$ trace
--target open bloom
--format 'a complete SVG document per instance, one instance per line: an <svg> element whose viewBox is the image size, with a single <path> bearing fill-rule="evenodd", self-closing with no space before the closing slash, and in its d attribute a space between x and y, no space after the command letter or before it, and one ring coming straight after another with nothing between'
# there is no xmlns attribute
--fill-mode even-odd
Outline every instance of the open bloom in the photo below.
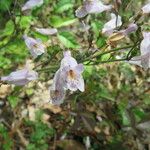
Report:
<svg viewBox="0 0 150 150"><path fill-rule="evenodd" d="M117 17L115 14L111 13L111 20L106 23L103 28L102 31L103 34L110 35L113 33L114 29L121 26L122 24L121 17L118 15Z"/></svg>
<svg viewBox="0 0 150 150"><path fill-rule="evenodd" d="M83 92L84 90L84 81L82 75L82 73L84 69L82 64L78 64L76 60L71 56L71 52L70 51L66 51L65 53L64 51L64 58L62 59L60 67L55 74L53 81L53 83L51 87L50 88L50 98L51 96L50 102L55 105L60 105L64 101L66 90L68 90L75 91L79 89L79 90Z"/></svg>
<svg viewBox="0 0 150 150"><path fill-rule="evenodd" d="M100 13L104 11L109 10L112 8L112 5L105 5L99 0L87 0L85 1L84 1L83 5L78 8L75 12L76 16L79 18L85 17L87 14L98 13Z"/></svg>
<svg viewBox="0 0 150 150"><path fill-rule="evenodd" d="M84 90L84 81L82 75L82 71L83 73L84 68L82 64L78 64L76 60L72 57L70 51L66 51L64 54L64 57L61 62L61 66L60 68L63 74L65 80L64 84L65 88L70 90L72 91L76 91L78 88L82 93Z"/></svg>
<svg viewBox="0 0 150 150"><path fill-rule="evenodd" d="M36 31L44 35L53 35L57 33L57 29L55 28L35 28Z"/></svg>
<svg viewBox="0 0 150 150"><path fill-rule="evenodd" d="M25 35L23 37L25 41L26 45L28 48L32 56L35 58L44 53L45 51L45 46L40 39L36 39L29 37Z"/></svg>
<svg viewBox="0 0 150 150"><path fill-rule="evenodd" d="M24 85L28 83L33 80L35 80L39 77L38 76L37 72L36 72L32 70L27 69L29 68L24 68L24 69L13 72L8 75L9 76L1 77L2 82L3 81L6 81L10 83L11 84L20 85Z"/></svg>
<svg viewBox="0 0 150 150"><path fill-rule="evenodd" d="M145 14L150 13L150 1L149 3L142 7L143 14Z"/></svg>
<svg viewBox="0 0 150 150"><path fill-rule="evenodd" d="M43 0L30 0L26 2L22 8L22 11L28 10L33 8L33 7L42 5L43 4Z"/></svg>
<svg viewBox="0 0 150 150"><path fill-rule="evenodd" d="M132 58L129 62L130 63L138 65L144 68L145 69L146 69L150 68L150 32L143 32L143 36L144 38L141 43L140 46L140 48L141 56L137 56Z"/></svg>

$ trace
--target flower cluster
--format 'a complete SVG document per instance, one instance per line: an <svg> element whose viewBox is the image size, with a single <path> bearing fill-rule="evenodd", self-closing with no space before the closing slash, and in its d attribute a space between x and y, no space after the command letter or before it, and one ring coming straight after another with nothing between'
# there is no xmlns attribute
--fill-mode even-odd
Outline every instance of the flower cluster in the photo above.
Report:
<svg viewBox="0 0 150 150"><path fill-rule="evenodd" d="M60 67L55 74L54 77L52 86L50 88L51 103L55 105L59 105L64 101L65 95L67 90L74 91L81 90L79 91L84 92L85 88L84 85L84 81L82 75L84 68L83 64L78 64L75 58L72 57L70 51L66 51L65 50L63 59L61 60ZM133 22L129 24L127 28L119 31L118 32L117 28L122 26L122 18L118 14L110 13L111 18L108 22L104 24L102 31L103 34L108 35L110 40L113 36L115 36L119 35L121 39L128 35L132 32L135 32L138 28L138 26L134 23ZM81 18L82 18L90 14L97 13L101 13L105 11L110 11L114 8L113 7L112 5L107 5L103 4L100 0L86 0L82 3L84 4L78 8L75 12L76 17ZM10 84L21 85L25 85L29 83L29 82L37 79L38 77L38 73L34 71L29 69L30 68L26 66L25 68L11 73L7 76L1 78L2 81L6 81L10 83ZM141 41L140 48L141 55L132 58L127 62L138 65L146 69L150 68L150 32L143 32L143 40ZM40 40L42 39L35 39L24 34L23 38L27 47L33 58L36 58L46 52L46 50L47 46ZM43 0L30 0L26 2L22 8L22 11L24 11L32 9L35 7L41 6L43 4ZM48 36L53 35L58 33L57 29L53 28L39 28L35 27L34 29L41 34L47 35ZM141 8L141 12L139 13L145 14L150 13L150 3L147 4Z"/></svg>

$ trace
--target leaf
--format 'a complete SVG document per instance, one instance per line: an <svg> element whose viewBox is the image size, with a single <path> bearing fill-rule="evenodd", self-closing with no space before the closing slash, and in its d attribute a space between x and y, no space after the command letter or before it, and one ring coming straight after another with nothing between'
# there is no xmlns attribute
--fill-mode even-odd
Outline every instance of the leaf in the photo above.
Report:
<svg viewBox="0 0 150 150"><path fill-rule="evenodd" d="M0 0L0 10L3 11L8 11L11 5L12 1L13 0Z"/></svg>
<svg viewBox="0 0 150 150"><path fill-rule="evenodd" d="M77 41L75 38L75 36L69 32L62 32L58 34L58 37L59 39L65 47L70 48L78 48L81 47L77 44L76 40Z"/></svg>
<svg viewBox="0 0 150 150"><path fill-rule="evenodd" d="M21 16L21 18L19 22L20 27L21 29L25 29L30 27L30 24L32 20L32 16Z"/></svg>
<svg viewBox="0 0 150 150"><path fill-rule="evenodd" d="M57 13L61 13L69 9L71 9L74 5L74 0L61 0L60 2L59 0L56 6L55 11Z"/></svg>
<svg viewBox="0 0 150 150"><path fill-rule="evenodd" d="M0 37L12 35L10 34L13 34L15 28L14 23L12 20L9 20L6 24L4 29L1 33Z"/></svg>
<svg viewBox="0 0 150 150"><path fill-rule="evenodd" d="M78 20L74 18L64 18L57 16L52 16L50 19L50 25L54 27L59 28L57 27L67 26L76 22Z"/></svg>
<svg viewBox="0 0 150 150"><path fill-rule="evenodd" d="M11 95L9 97L8 95L8 100L12 108L15 108L17 105L19 101L19 98L15 96Z"/></svg>

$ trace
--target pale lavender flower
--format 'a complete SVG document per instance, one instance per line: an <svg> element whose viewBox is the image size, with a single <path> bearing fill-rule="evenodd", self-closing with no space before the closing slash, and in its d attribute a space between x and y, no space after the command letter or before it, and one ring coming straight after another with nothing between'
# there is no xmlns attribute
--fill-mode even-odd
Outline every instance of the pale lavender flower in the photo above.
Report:
<svg viewBox="0 0 150 150"><path fill-rule="evenodd" d="M53 35L57 33L57 29L55 28L35 28L36 31L44 35Z"/></svg>
<svg viewBox="0 0 150 150"><path fill-rule="evenodd" d="M111 20L109 21L105 24L104 25L103 30L102 28L102 33L107 35L111 35L113 33L114 29L121 26L122 24L121 17L118 15L117 17L115 14L111 13Z"/></svg>
<svg viewBox="0 0 150 150"><path fill-rule="evenodd" d="M33 80L35 80L39 77L38 76L37 72L33 71L34 70L30 70L27 68L20 70L10 73L8 76L2 77L1 78L2 81L6 81L11 84L20 85L24 85L28 83Z"/></svg>
<svg viewBox="0 0 150 150"><path fill-rule="evenodd" d="M150 52L150 32L143 32L143 36L144 38L141 43L140 46L141 55L143 55L149 52Z"/></svg>
<svg viewBox="0 0 150 150"><path fill-rule="evenodd" d="M122 31L119 32L121 32L125 35L127 35L131 33L136 31L138 28L139 27L135 24L133 23L131 24L127 27L128 28Z"/></svg>
<svg viewBox="0 0 150 150"><path fill-rule="evenodd" d="M33 8L34 7L39 6L43 4L43 0L30 0L26 2L22 8L22 11L28 10Z"/></svg>
<svg viewBox="0 0 150 150"><path fill-rule="evenodd" d="M40 39L36 39L29 37L25 35L23 37L25 41L26 45L28 48L32 56L35 58L44 53L45 51L45 46Z"/></svg>
<svg viewBox="0 0 150 150"><path fill-rule="evenodd" d="M85 17L87 14L100 13L104 11L109 10L112 8L112 5L105 5L99 0L86 0L83 4L83 5L78 8L75 12L76 16L79 18Z"/></svg>
<svg viewBox="0 0 150 150"><path fill-rule="evenodd" d="M53 83L51 87L50 88L50 99L51 97L50 102L54 105L61 105L59 104L63 103L65 96L66 90L65 92L64 83L64 77L61 71L60 72L60 68L55 74L53 81Z"/></svg>
<svg viewBox="0 0 150 150"><path fill-rule="evenodd" d="M99 0L88 0L90 1L85 1L85 4L84 4L88 13L100 13L104 11L109 10L112 8L112 5L105 5Z"/></svg>
<svg viewBox="0 0 150 150"><path fill-rule="evenodd" d="M84 90L84 81L82 75L82 71L83 73L84 68L82 64L78 64L76 60L71 56L71 52L70 51L66 51L64 54L64 57L61 62L61 66L60 68L63 74L65 81L65 85L64 85L66 89L68 89L72 91L76 91L78 88L82 93Z"/></svg>
<svg viewBox="0 0 150 150"><path fill-rule="evenodd" d="M150 1L149 3L142 7L143 14L147 14L150 13Z"/></svg>
<svg viewBox="0 0 150 150"><path fill-rule="evenodd" d="M150 69L150 32L143 32L143 37L145 38L141 41L140 48L141 56L137 56L132 58L129 62L130 63L135 64L142 67L147 70L149 67Z"/></svg>

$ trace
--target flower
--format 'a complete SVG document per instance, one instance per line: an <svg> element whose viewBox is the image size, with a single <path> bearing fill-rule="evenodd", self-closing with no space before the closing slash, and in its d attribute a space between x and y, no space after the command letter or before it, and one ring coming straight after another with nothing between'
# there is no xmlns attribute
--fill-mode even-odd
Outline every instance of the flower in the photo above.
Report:
<svg viewBox="0 0 150 150"><path fill-rule="evenodd" d="M25 35L23 37L25 41L26 45L28 48L32 56L35 58L44 53L45 51L45 46L40 39L36 39L29 37Z"/></svg>
<svg viewBox="0 0 150 150"><path fill-rule="evenodd" d="M128 28L122 31L121 32L125 35L127 35L131 33L136 31L138 28L139 27L135 24L133 23L131 24L127 27Z"/></svg>
<svg viewBox="0 0 150 150"><path fill-rule="evenodd" d="M13 72L8 75L9 76L1 77L2 82L3 81L6 81L10 83L11 84L20 85L24 85L28 83L33 80L35 80L39 77L38 76L37 72L36 72L32 70L27 69L29 68L24 68L24 69Z"/></svg>
<svg viewBox="0 0 150 150"><path fill-rule="evenodd" d="M141 41L140 48L141 56L137 56L132 58L129 62L130 63L137 65L144 68L146 71L149 67L150 69L150 32L143 32L143 37L145 38Z"/></svg>
<svg viewBox="0 0 150 150"><path fill-rule="evenodd" d="M86 0L88 1L84 1L83 5L78 8L75 12L75 13L78 18L82 18L86 16L87 14L100 13L104 11L109 10L112 8L112 5L105 5L99 0Z"/></svg>
<svg viewBox="0 0 150 150"><path fill-rule="evenodd" d="M103 28L102 31L103 34L110 35L113 33L114 29L121 26L122 24L121 17L118 15L117 17L115 14L111 13L111 20L106 23Z"/></svg>
<svg viewBox="0 0 150 150"><path fill-rule="evenodd" d="M36 31L44 35L53 35L57 33L57 29L55 28L35 28Z"/></svg>
<svg viewBox="0 0 150 150"><path fill-rule="evenodd" d="M66 51L64 54L64 57L61 62L61 66L60 68L64 77L65 81L64 84L65 88L70 90L72 91L76 91L78 88L82 93L84 90L84 81L82 75L82 73L84 69L83 64L78 64L76 60L71 56L71 52L70 51Z"/></svg>
<svg viewBox="0 0 150 150"><path fill-rule="evenodd" d="M22 11L28 10L33 8L33 7L42 5L43 4L43 0L30 0L26 2L22 8Z"/></svg>
<svg viewBox="0 0 150 150"><path fill-rule="evenodd" d="M143 14L145 14L150 13L150 1L149 3L142 7Z"/></svg>
<svg viewBox="0 0 150 150"><path fill-rule="evenodd" d="M60 67L55 74L53 81L53 83L51 87L50 88L50 98L51 96L50 102L55 105L60 105L64 101L66 90L68 90L75 91L79 89L82 93L84 90L84 81L82 75L82 73L84 69L82 64L78 64L76 60L71 56L71 52L70 51L66 51L65 53L64 51L64 58L62 59Z"/></svg>
<svg viewBox="0 0 150 150"><path fill-rule="evenodd" d="M60 70L60 68L55 74L53 81L53 83L51 87L50 88L50 95L51 99L50 102L55 105L61 105L59 104L63 103L65 97L65 93L64 82L63 75Z"/></svg>

